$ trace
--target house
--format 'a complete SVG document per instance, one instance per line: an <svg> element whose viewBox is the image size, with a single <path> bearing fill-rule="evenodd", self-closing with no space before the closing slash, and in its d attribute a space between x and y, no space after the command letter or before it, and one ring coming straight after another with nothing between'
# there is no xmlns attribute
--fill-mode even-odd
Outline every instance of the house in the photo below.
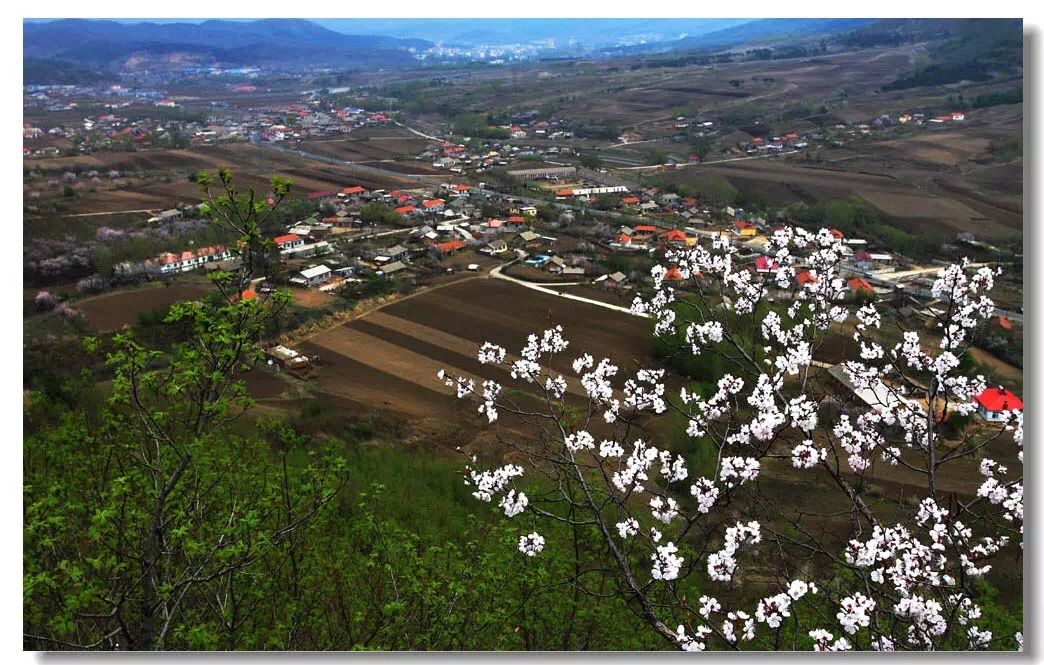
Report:
<svg viewBox="0 0 1044 665"><path fill-rule="evenodd" d="M182 219L183 215L182 211L177 209L171 209L160 212L146 221L149 223L156 223L176 221Z"/></svg>
<svg viewBox="0 0 1044 665"><path fill-rule="evenodd" d="M485 232L492 233L501 233L507 230L505 227L503 220L493 219L483 222L480 226Z"/></svg>
<svg viewBox="0 0 1044 665"><path fill-rule="evenodd" d="M380 272L386 278L394 276L407 268L406 264L400 261L396 261L383 266Z"/></svg>
<svg viewBox="0 0 1044 665"><path fill-rule="evenodd" d="M531 231L524 231L517 236L516 243L520 244L525 247L533 247L539 245L541 237L538 233Z"/></svg>
<svg viewBox="0 0 1044 665"><path fill-rule="evenodd" d="M549 273L555 274L559 274L567 267L565 262L561 257L553 256L544 266Z"/></svg>
<svg viewBox="0 0 1044 665"><path fill-rule="evenodd" d="M394 212L400 215L405 216L409 215L415 212L416 208L411 205L406 205L394 209Z"/></svg>
<svg viewBox="0 0 1044 665"><path fill-rule="evenodd" d="M326 282L330 280L332 276L332 270L324 264L310 267L299 272L297 277L290 280L293 283L302 283L307 286L315 286Z"/></svg>
<svg viewBox="0 0 1044 665"><path fill-rule="evenodd" d="M441 256L449 256L460 250L465 248L466 244L462 241L458 240L452 240L436 245L436 249Z"/></svg>
<svg viewBox="0 0 1044 665"><path fill-rule="evenodd" d="M579 266L575 267L566 267L561 271L560 275L563 277L571 277L576 278L583 277L586 271L583 267Z"/></svg>
<svg viewBox="0 0 1044 665"><path fill-rule="evenodd" d="M224 261L232 258L234 254L222 245L201 248L195 251L185 251L178 253L163 253L153 259L147 260L143 263L147 266L158 266L160 274L168 274L193 270L209 263Z"/></svg>
<svg viewBox="0 0 1044 665"><path fill-rule="evenodd" d="M338 192L334 190L327 190L325 191L314 192L306 195L306 199L309 201L316 201L320 202L330 200L337 198Z"/></svg>
<svg viewBox="0 0 1044 665"><path fill-rule="evenodd" d="M274 242L279 250L290 249L304 245L306 241L298 235L291 233L274 238Z"/></svg>
<svg viewBox="0 0 1044 665"><path fill-rule="evenodd" d="M616 289L622 287L627 280L626 274L618 271L605 276L603 283L606 288Z"/></svg>
<svg viewBox="0 0 1044 665"><path fill-rule="evenodd" d="M966 118L963 112L955 112L951 114L951 119L954 121L962 121Z"/></svg>
<svg viewBox="0 0 1044 665"><path fill-rule="evenodd" d="M360 186L353 186L344 188L340 194L344 197L357 197L361 195L366 192L366 189Z"/></svg>
<svg viewBox="0 0 1044 665"><path fill-rule="evenodd" d="M989 320L988 324L990 328L997 329L1006 332L1011 332L1013 328L1011 321L1006 316L994 316Z"/></svg>
<svg viewBox="0 0 1044 665"><path fill-rule="evenodd" d="M687 244L687 236L683 231L675 229L668 231L665 235L665 239L666 243L674 245L683 245Z"/></svg>
<svg viewBox="0 0 1044 665"><path fill-rule="evenodd" d="M871 295L875 293L874 289L865 279L859 278L853 278L848 281L848 285L854 295L866 294Z"/></svg>
<svg viewBox="0 0 1044 665"><path fill-rule="evenodd" d="M483 251L491 255L495 255L503 253L508 250L508 245L506 241L502 239L496 239L489 243Z"/></svg>
<svg viewBox="0 0 1044 665"><path fill-rule="evenodd" d="M1023 409L1023 402L1016 396L1002 386L994 388L989 388L973 399L977 405L977 411L982 418L989 422L1005 422L1004 412Z"/></svg>
<svg viewBox="0 0 1044 665"><path fill-rule="evenodd" d="M673 267L668 269L664 275L661 281L675 281L680 282L684 279L680 271L677 267Z"/></svg>
<svg viewBox="0 0 1044 665"><path fill-rule="evenodd" d="M621 199L621 203L628 205L639 205L640 201L639 197L633 196L628 196L630 197L625 197Z"/></svg>
<svg viewBox="0 0 1044 665"><path fill-rule="evenodd" d="M397 261L404 260L408 257L409 251L407 248L401 245L396 245L383 252L383 255L388 257L389 261Z"/></svg>
<svg viewBox="0 0 1044 665"><path fill-rule="evenodd" d="M624 233L620 233L616 238L616 244L629 247L632 243L632 237Z"/></svg>
<svg viewBox="0 0 1044 665"><path fill-rule="evenodd" d="M757 233L756 227L752 224L740 219L734 222L731 230L734 235L741 237L755 237Z"/></svg>
<svg viewBox="0 0 1044 665"><path fill-rule="evenodd" d="M536 207L532 206L524 206L519 209L522 216L531 218L536 217L537 213Z"/></svg>
<svg viewBox="0 0 1044 665"><path fill-rule="evenodd" d="M779 263L774 259L764 256L758 256L755 260L754 266L757 273L762 274L773 272L779 269Z"/></svg>
<svg viewBox="0 0 1044 665"><path fill-rule="evenodd" d="M803 286L807 284L814 284L818 283L817 278L808 271L804 271L797 274L795 278L798 283Z"/></svg>
<svg viewBox="0 0 1044 665"><path fill-rule="evenodd" d="M504 225L510 230L521 230L529 227L531 222L523 216L512 216L504 221Z"/></svg>
<svg viewBox="0 0 1044 665"><path fill-rule="evenodd" d="M317 242L304 244L294 247L290 247L281 251L281 256L286 257L299 256L303 257L312 256L317 256L331 252L332 247L325 239Z"/></svg>
<svg viewBox="0 0 1044 665"><path fill-rule="evenodd" d="M645 242L652 238L658 231L657 227L652 225L637 225L631 234L633 240L637 242Z"/></svg>
<svg viewBox="0 0 1044 665"><path fill-rule="evenodd" d="M853 257L853 264L856 269L867 271L872 270L874 266L874 260L870 253L864 250L859 250Z"/></svg>
<svg viewBox="0 0 1044 665"><path fill-rule="evenodd" d="M443 210L445 206L445 201L442 199L434 199L425 201L421 204L425 210L431 212L438 212Z"/></svg>

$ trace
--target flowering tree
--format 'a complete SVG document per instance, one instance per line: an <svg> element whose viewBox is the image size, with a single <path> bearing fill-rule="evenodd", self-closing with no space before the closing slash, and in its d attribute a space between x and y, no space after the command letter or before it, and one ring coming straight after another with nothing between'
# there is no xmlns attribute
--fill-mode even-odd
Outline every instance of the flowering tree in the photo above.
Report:
<svg viewBox="0 0 1044 665"><path fill-rule="evenodd" d="M1022 413L1007 413L1004 426L948 427L948 422L971 415L986 380L960 371L975 328L993 312L988 293L999 270L962 263L941 270L931 292L946 306L933 339L910 330L889 342L875 303L855 304L842 274L842 245L832 234L785 227L772 234L766 250L779 264L764 280L735 262L736 249L722 236L710 245L668 251L665 262L697 287L683 294L671 286L665 265L653 268L653 297L633 301L632 313L652 319L655 336L677 340L684 352L717 359L724 370L709 390L668 390L663 368L627 369L573 349L560 326L530 337L517 356L487 341L477 356L482 364L500 366L539 398L540 408L494 381L439 373L460 399L474 398L491 424L504 413L532 425L533 437L501 436L517 462L485 469L474 455L465 473L477 499L498 505L508 517L529 520L517 547L524 556L537 558L546 547L572 547L540 535L541 523L556 522L593 531L603 556L596 569L613 571L615 591L585 589L581 570L572 582L591 594L615 593L671 645L687 650L742 649L888 650L1022 648L1018 625L1002 634L983 617L982 582L998 559L1019 566L1022 522ZM656 419L672 414L685 419L688 440L711 454L691 473L684 453L654 445ZM786 473L795 493L812 483L822 495L818 514L787 505L767 484ZM828 335L850 324L860 359L833 366L820 361ZM963 496L943 486L978 460L978 493ZM883 493L872 481L900 474L916 496ZM858 399L836 397L838 372ZM1007 452L1020 468L1010 468L988 456Z"/></svg>

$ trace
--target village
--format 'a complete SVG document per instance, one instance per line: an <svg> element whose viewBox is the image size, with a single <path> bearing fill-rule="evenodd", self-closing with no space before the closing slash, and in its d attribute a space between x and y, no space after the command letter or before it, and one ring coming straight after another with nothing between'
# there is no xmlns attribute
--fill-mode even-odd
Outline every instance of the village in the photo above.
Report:
<svg viewBox="0 0 1044 665"><path fill-rule="evenodd" d="M766 289L769 301L788 301L818 278L797 259L794 282L781 287L775 276L779 264L766 244L771 234L789 222L784 218L769 219L730 205L718 208L697 199L651 189L631 191L626 186L607 186L587 180L566 168L512 171L517 180L540 180L553 189L566 178L583 186L553 191L562 208L534 205L497 191L486 182L477 187L459 183L406 190L370 190L359 185L308 193L303 198L320 206L320 213L286 224L269 238L279 258L278 277L253 276L243 296L250 298L288 288L356 298L373 288L374 280L388 284L380 289L407 293L417 287L478 276L507 280L525 287L626 311L635 296L649 292L652 283L648 268L663 261L667 250L701 245L711 247L724 240L737 248L733 263ZM841 247L843 274L853 307L872 299L906 328L931 331L946 311L946 302L932 295L931 283L945 261L923 263L831 228ZM117 270L143 270L161 280L192 271L233 271L241 267L235 249L218 245L167 253L145 260L141 266L121 265ZM1000 309L988 324L992 344L1015 346L1022 335L1022 312ZM662 279L681 293L698 287L703 294L713 292L715 286L667 264ZM982 396L980 414L986 422L1020 398L998 386ZM614 214L631 221L621 225L568 206L607 196L616 201ZM309 366L306 354L279 346L272 363L299 370ZM196 213L193 207L163 211L147 219L146 225L163 225ZM834 377L868 405L890 390L883 388L869 392L853 388L839 370Z"/></svg>

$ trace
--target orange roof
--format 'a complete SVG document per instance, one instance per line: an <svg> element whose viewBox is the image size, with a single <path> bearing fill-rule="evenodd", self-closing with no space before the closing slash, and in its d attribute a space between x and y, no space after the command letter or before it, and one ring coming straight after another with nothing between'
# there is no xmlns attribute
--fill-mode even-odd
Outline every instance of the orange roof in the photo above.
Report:
<svg viewBox="0 0 1044 665"><path fill-rule="evenodd" d="M836 229L830 229L829 232L834 238L839 239L844 239L844 234L840 231Z"/></svg>
<svg viewBox="0 0 1044 665"><path fill-rule="evenodd" d="M682 231L678 230L670 230L666 235L667 241L685 241L687 238L686 234Z"/></svg>
<svg viewBox="0 0 1044 665"><path fill-rule="evenodd" d="M865 279L859 278L854 278L849 280L848 284L851 290L856 293L861 291L865 291L868 293L874 293L874 289Z"/></svg>
<svg viewBox="0 0 1044 665"><path fill-rule="evenodd" d="M759 137L756 137L751 140L751 143L758 143L763 142L763 139Z"/></svg>
<svg viewBox="0 0 1044 665"><path fill-rule="evenodd" d="M350 187L347 187L341 191L346 194L354 194L361 193L366 191L364 187L358 186L354 186Z"/></svg>
<svg viewBox="0 0 1044 665"><path fill-rule="evenodd" d="M1007 330L1011 330L1013 326L1009 319L1003 316L998 316L991 319L990 322L991 325L1002 328Z"/></svg>
<svg viewBox="0 0 1044 665"><path fill-rule="evenodd" d="M571 196L573 195L573 191L571 190L559 190L555 192L556 196Z"/></svg>
<svg viewBox="0 0 1044 665"><path fill-rule="evenodd" d="M637 197L626 197L622 199L622 203L631 204L637 203L641 200Z"/></svg>
<svg viewBox="0 0 1044 665"><path fill-rule="evenodd" d="M426 201L422 204L425 208L429 208L445 204L444 200L440 199L435 199Z"/></svg>
<svg viewBox="0 0 1044 665"><path fill-rule="evenodd" d="M296 234L288 234L274 238L275 244L280 245L285 244L299 240L301 238Z"/></svg>
<svg viewBox="0 0 1044 665"><path fill-rule="evenodd" d="M517 223L519 222L528 223L528 221L525 217L519 216L512 216L507 219L508 222Z"/></svg>
<svg viewBox="0 0 1044 665"><path fill-rule="evenodd" d="M678 268L674 267L668 270L663 277L663 281L682 281L683 278Z"/></svg>
<svg viewBox="0 0 1044 665"><path fill-rule="evenodd" d="M454 240L439 244L435 247L441 252L446 252L455 251L463 248L466 246L464 242L459 240Z"/></svg>
<svg viewBox="0 0 1044 665"><path fill-rule="evenodd" d="M640 225L635 227L635 231L650 232L657 232L657 227L650 225Z"/></svg>
<svg viewBox="0 0 1044 665"><path fill-rule="evenodd" d="M631 242L632 238L628 235L622 233L617 236L617 242L621 244L627 244Z"/></svg>
<svg viewBox="0 0 1044 665"><path fill-rule="evenodd" d="M471 187L467 185L459 184L460 185L455 185L453 188L454 190L460 192L464 191L468 191L472 188Z"/></svg>
<svg viewBox="0 0 1044 665"><path fill-rule="evenodd" d="M809 283L815 284L818 283L817 278L807 271L803 271L805 272L798 273L795 278L799 283L803 285Z"/></svg>
<svg viewBox="0 0 1044 665"><path fill-rule="evenodd" d="M749 229L754 228L752 224L743 220L739 220L735 222L735 226L740 229Z"/></svg>
<svg viewBox="0 0 1044 665"><path fill-rule="evenodd" d="M415 206L410 205L395 208L394 212L400 214L404 214L415 210Z"/></svg>

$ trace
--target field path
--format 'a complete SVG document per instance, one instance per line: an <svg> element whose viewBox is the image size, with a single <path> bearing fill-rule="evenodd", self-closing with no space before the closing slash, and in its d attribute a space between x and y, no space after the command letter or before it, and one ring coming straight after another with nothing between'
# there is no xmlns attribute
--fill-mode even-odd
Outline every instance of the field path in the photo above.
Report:
<svg viewBox="0 0 1044 665"><path fill-rule="evenodd" d="M109 211L60 215L62 217L87 217L111 215L139 213L150 213L157 209L155 208L151 209L143 209L127 210Z"/></svg>
<svg viewBox="0 0 1044 665"><path fill-rule="evenodd" d="M560 292L539 284L528 282L502 274L501 270L503 266L499 266L490 271L490 277L508 281L536 291L594 305L634 316L649 318L648 313L636 314L628 308L597 300ZM555 284L558 286L573 286L584 285L584 282Z"/></svg>

